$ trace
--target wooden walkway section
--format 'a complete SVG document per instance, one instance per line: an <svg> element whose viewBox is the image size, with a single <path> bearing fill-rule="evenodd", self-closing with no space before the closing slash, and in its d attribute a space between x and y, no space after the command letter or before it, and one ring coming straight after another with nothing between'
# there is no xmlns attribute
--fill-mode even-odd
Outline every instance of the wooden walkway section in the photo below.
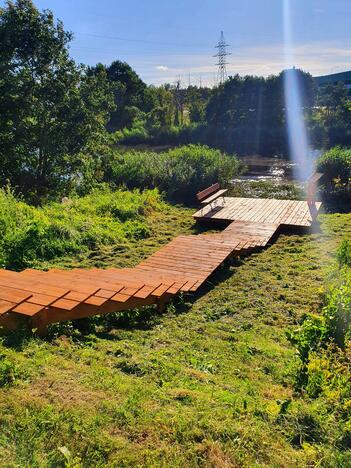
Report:
<svg viewBox="0 0 351 468"><path fill-rule="evenodd" d="M311 210L311 206L305 201L282 200L259 198L241 198L225 197L224 202L214 208L208 205L203 208L193 215L196 220L207 220L220 222L237 221L243 221L259 223L277 223L284 226L297 226L306 227L310 226L317 214L321 206L321 202L316 202Z"/></svg>
<svg viewBox="0 0 351 468"><path fill-rule="evenodd" d="M181 292L195 292L224 261L231 257L245 254L256 248L265 246L271 241L281 225L310 226L321 205L316 205L311 214L306 202L251 199L234 199L226 198L226 206L212 210L205 206L201 219L231 222L227 228L216 234L183 235L176 238L134 268L118 269L83 269L43 271L28 269L18 273L0 269L0 325L5 329L14 329L23 324L44 332L48 324L137 308L155 303L161 308L173 296ZM200 219L199 211L193 217Z"/></svg>

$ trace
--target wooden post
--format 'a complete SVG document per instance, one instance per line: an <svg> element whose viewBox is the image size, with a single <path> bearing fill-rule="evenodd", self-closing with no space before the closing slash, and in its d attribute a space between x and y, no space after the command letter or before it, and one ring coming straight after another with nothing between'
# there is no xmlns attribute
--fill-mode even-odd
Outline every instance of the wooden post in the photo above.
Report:
<svg viewBox="0 0 351 468"><path fill-rule="evenodd" d="M166 297L162 297L157 300L157 309L159 313L164 313L166 311L166 307L168 302L168 298Z"/></svg>

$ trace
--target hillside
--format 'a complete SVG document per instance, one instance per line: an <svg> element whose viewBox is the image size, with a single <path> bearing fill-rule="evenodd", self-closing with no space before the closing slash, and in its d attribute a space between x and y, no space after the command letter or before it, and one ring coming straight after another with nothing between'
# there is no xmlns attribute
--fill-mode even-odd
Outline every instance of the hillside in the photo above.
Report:
<svg viewBox="0 0 351 468"><path fill-rule="evenodd" d="M274 245L223 269L214 276L211 283L198 297L188 297L169 307L166 314L158 316L153 308L110 317L105 321L96 320L96 330L81 332L69 325L58 326L47 340L19 335L3 338L1 346L0 375L1 411L0 462L1 466L64 466L199 466L238 466L267 465L294 466L315 463L322 458L327 466L338 460L347 464L347 455L334 447L338 428L329 418L322 418L323 399L308 400L294 393L294 350L285 337L286 330L298 322L304 312L316 309L320 302L320 294L338 242L344 236L351 238L351 215L328 214L320 216L322 232L309 235L282 235ZM73 266L79 261L86 265L132 265L176 234L193 230L190 210L164 205L163 209L154 211L145 221L158 233L155 237L137 240L121 245L117 241L94 252L53 261L52 265Z"/></svg>

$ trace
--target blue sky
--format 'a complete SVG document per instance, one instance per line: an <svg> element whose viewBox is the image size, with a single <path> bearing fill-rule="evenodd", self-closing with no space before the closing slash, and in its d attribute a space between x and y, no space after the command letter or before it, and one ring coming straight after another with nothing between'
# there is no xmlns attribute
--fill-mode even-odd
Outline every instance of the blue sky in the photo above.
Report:
<svg viewBox="0 0 351 468"><path fill-rule="evenodd" d="M216 72L214 46L222 29L232 54L229 58L228 73L267 75L278 72L284 67L284 56L282 18L282 0L97 0L34 0L39 9L49 8L64 22L65 28L72 31L75 36L71 46L71 54L77 61L89 64L100 62L108 64L115 59L127 61L147 83L173 82L179 75L186 84L190 75L191 83L198 84L201 77L203 83L213 84ZM351 0L291 0L295 58L296 66L317 75L351 69ZM5 2L0 0L0 6Z"/></svg>

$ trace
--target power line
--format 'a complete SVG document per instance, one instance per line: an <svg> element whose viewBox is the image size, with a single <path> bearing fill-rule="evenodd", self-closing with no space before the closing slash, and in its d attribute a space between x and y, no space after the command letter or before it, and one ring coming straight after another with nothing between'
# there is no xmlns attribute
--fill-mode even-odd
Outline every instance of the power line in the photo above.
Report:
<svg viewBox="0 0 351 468"><path fill-rule="evenodd" d="M167 42L163 42L155 41L140 39L133 39L122 37L102 35L98 34L88 33L76 32L75 34L93 37L119 41L134 42L141 43L164 46L185 47L208 49L208 47L203 45L195 44L186 44Z"/></svg>
<svg viewBox="0 0 351 468"><path fill-rule="evenodd" d="M231 53L227 51L227 47L230 45L225 42L224 35L223 31L221 31L220 39L218 43L215 47L218 49L218 53L213 56L218 58L218 62L216 64L218 67L218 80L219 84L221 84L227 79L227 75L226 66L228 63L226 60L226 56L231 55Z"/></svg>

